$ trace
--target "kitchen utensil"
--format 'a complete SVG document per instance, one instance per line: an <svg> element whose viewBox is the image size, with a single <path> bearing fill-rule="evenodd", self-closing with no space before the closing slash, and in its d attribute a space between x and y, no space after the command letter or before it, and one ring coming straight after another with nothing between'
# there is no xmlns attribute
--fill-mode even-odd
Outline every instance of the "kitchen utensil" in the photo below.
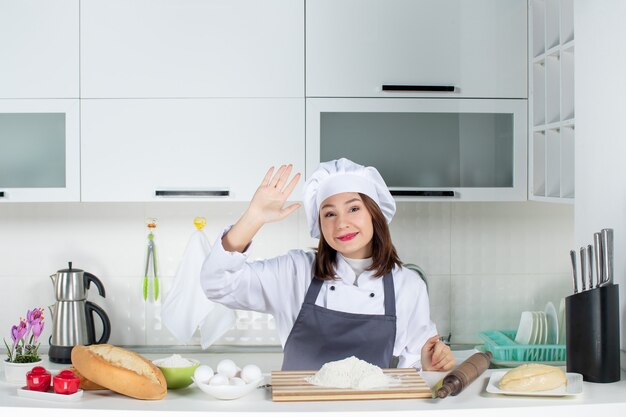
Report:
<svg viewBox="0 0 626 417"><path fill-rule="evenodd" d="M193 382L192 377L196 369L201 365L200 362L194 359L187 359L193 363L191 366L181 367L169 367L160 365L158 361L152 361L162 372L166 380L168 390L169 389L180 389L189 386Z"/></svg>
<svg viewBox="0 0 626 417"><path fill-rule="evenodd" d="M620 347L619 286L614 283L566 297L566 331L567 371L582 374L585 381L605 383L619 381L621 372L620 367Z"/></svg>
<svg viewBox="0 0 626 417"><path fill-rule="evenodd" d="M149 274L150 264L152 264L153 279L152 292L152 300L157 301L159 294L159 285L156 255L156 251L153 231L156 227L157 223L157 219L152 218L147 220L146 224L149 229L145 271L143 283L143 298L145 302L148 298L150 286L149 283Z"/></svg>
<svg viewBox="0 0 626 417"><path fill-rule="evenodd" d="M397 383L381 389L364 390L333 388L316 386L306 382L306 378L313 376L316 371L271 371L272 400L277 402L298 401L352 400L368 400L414 398L432 398L432 392L429 386L417 372L416 368L395 368L393 369L383 369L383 373L395 379Z"/></svg>
<svg viewBox="0 0 626 417"><path fill-rule="evenodd" d="M35 391L30 390L26 387L21 387L17 389L17 395L20 397L32 399L52 401L59 402L73 402L77 401L81 399L83 395L83 391L84 390L80 389L73 394L58 394L50 390L45 392Z"/></svg>
<svg viewBox="0 0 626 417"><path fill-rule="evenodd" d="M534 321L533 319L534 317L532 312L528 311L524 311L521 315L519 324L515 339L515 342L524 345L530 344L533 334Z"/></svg>
<svg viewBox="0 0 626 417"><path fill-rule="evenodd" d="M518 396L569 396L581 394L583 390L583 375L576 373L566 372L567 384L559 388L547 391L523 392L500 390L499 385L500 381L507 371L494 371L491 375L486 390L488 393Z"/></svg>
<svg viewBox="0 0 626 417"><path fill-rule="evenodd" d="M604 276L603 252L603 248L601 236L601 233L597 232L594 235L594 248L595 262L596 278L597 282L596 283L596 288L603 282Z"/></svg>
<svg viewBox="0 0 626 417"><path fill-rule="evenodd" d="M245 385L210 385L209 383L198 381L192 378L198 388L204 392L220 400L230 400L240 398L252 392L259 387L265 382L265 377L262 377Z"/></svg>
<svg viewBox="0 0 626 417"><path fill-rule="evenodd" d="M465 388L479 377L489 367L492 356L491 352L477 352L471 356L444 377L442 386L435 390L435 396L438 398L445 398L449 395L455 396L462 392Z"/></svg>
<svg viewBox="0 0 626 417"><path fill-rule="evenodd" d="M68 262L69 268L60 270L50 276L53 283L56 302L50 309L53 321L48 355L51 362L67 364L71 363L71 351L74 346L105 343L109 340L111 329L110 321L104 310L94 303L87 301L87 291L91 283L95 284L101 297L105 297L105 291L101 281L94 275L79 269L72 268L72 263ZM94 313L98 315L102 322L102 333L98 339L95 334Z"/></svg>
<svg viewBox="0 0 626 417"><path fill-rule="evenodd" d="M578 293L577 274L577 269L576 252L573 250L571 250L570 253L571 262L573 275L573 281L574 293Z"/></svg>
<svg viewBox="0 0 626 417"><path fill-rule="evenodd" d="M588 245L587 248L588 271L588 276L587 274L588 282L588 287L589 289L594 288L594 281L593 277L594 271L594 262L593 249L592 245Z"/></svg>
<svg viewBox="0 0 626 417"><path fill-rule="evenodd" d="M547 321L547 337L546 344L550 345L558 343L559 337L559 323L556 308L552 302L548 302L546 305L544 310Z"/></svg>
<svg viewBox="0 0 626 417"><path fill-rule="evenodd" d="M586 274L587 268L586 255L586 251L584 247L580 247L580 264L581 268L580 275L581 277L582 291L586 291Z"/></svg>
<svg viewBox="0 0 626 417"><path fill-rule="evenodd" d="M612 285L614 277L613 250L614 240L613 233L613 229L602 229L601 232L602 250L602 254L604 269L604 277L600 285L602 286L607 285Z"/></svg>

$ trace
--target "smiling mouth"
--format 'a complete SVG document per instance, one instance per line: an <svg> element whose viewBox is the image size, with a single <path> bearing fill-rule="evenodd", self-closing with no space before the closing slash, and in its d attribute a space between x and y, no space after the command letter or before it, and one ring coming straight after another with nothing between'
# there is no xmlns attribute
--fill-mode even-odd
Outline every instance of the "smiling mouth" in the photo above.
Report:
<svg viewBox="0 0 626 417"><path fill-rule="evenodd" d="M356 233L351 233L341 236L337 237L338 240L343 241L348 241L353 239L358 233L359 232L354 232Z"/></svg>

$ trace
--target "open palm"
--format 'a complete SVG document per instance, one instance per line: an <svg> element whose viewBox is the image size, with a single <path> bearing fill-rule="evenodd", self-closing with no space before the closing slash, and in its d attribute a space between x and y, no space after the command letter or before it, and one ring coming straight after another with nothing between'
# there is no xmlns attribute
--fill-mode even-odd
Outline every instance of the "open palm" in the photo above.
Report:
<svg viewBox="0 0 626 417"><path fill-rule="evenodd" d="M301 174L297 173L289 180L293 167L290 163L290 165L283 165L274 173L274 167L271 167L267 172L261 184L255 193L252 199L248 210L260 219L265 223L277 221L283 219L301 206L298 202L285 207L285 203L291 194L300 178Z"/></svg>

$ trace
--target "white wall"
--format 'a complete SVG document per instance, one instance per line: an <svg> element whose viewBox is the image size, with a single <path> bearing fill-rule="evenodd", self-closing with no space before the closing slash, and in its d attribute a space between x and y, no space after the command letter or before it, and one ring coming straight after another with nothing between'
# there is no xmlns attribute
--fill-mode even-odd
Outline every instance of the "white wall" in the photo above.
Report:
<svg viewBox="0 0 626 417"><path fill-rule="evenodd" d="M160 305L142 300L142 282L147 230L144 223L146 216L159 218L156 237L164 294L169 289L188 240L194 230L193 217L207 217L206 233L212 242L220 233L223 226L235 221L246 205L237 203L76 204L72 204L0 204L0 334L10 339L9 329L30 307L51 305L54 301L49 275L73 261L73 265L97 275L106 286L107 296L104 300L91 289L90 300L102 306L110 316L113 328L111 343L125 345L168 345L177 343L159 321ZM522 309L542 310L548 300L558 305L561 298L572 293L568 254L573 242L573 206L526 202L522 203L400 203L391 228L396 246L403 261L421 265L428 275L431 296L432 316L443 336L451 332L456 343L479 343L478 330L515 329ZM309 238L302 210L298 214L263 229L255 241L253 258L271 257L296 247L306 248L316 244ZM240 313L240 323L219 342L225 344L277 344L272 328L272 321L264 316ZM49 326L43 333L46 343L52 322L47 315Z"/></svg>
<svg viewBox="0 0 626 417"><path fill-rule="evenodd" d="M622 360L622 368L626 368L625 342L624 337L626 326L625 306L626 300L626 260L623 255L626 251L626 139L625 127L626 113L626 48L624 44L626 37L626 2L619 0L575 0L575 54L576 162L575 238L577 246L591 243L595 231L609 227L615 230L615 282L620 285L620 313Z"/></svg>

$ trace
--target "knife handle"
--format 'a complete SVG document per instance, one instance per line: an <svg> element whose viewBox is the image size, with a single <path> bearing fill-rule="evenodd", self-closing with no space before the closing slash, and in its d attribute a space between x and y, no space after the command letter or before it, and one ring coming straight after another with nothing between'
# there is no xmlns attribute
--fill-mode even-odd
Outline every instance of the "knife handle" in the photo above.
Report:
<svg viewBox="0 0 626 417"><path fill-rule="evenodd" d="M573 276L573 280L574 294L578 293L577 274L577 269L576 254L575 250L570 250L570 257L572 266Z"/></svg>
<svg viewBox="0 0 626 417"><path fill-rule="evenodd" d="M603 284L612 284L613 280L613 270L614 272L613 263L613 229L601 229L602 250L604 267L604 277Z"/></svg>
<svg viewBox="0 0 626 417"><path fill-rule="evenodd" d="M595 264L596 276L597 282L596 287L599 287L603 281L604 277L603 253L602 244L601 233L597 232L594 235L594 242Z"/></svg>
<svg viewBox="0 0 626 417"><path fill-rule="evenodd" d="M588 278L587 284L589 285L589 289L593 289L593 246L589 245L587 245L587 261L589 264L587 271L587 280Z"/></svg>
<svg viewBox="0 0 626 417"><path fill-rule="evenodd" d="M586 262L586 250L583 246L580 249L580 260L581 270L580 274L582 283L582 291L586 291L586 269L587 271Z"/></svg>

